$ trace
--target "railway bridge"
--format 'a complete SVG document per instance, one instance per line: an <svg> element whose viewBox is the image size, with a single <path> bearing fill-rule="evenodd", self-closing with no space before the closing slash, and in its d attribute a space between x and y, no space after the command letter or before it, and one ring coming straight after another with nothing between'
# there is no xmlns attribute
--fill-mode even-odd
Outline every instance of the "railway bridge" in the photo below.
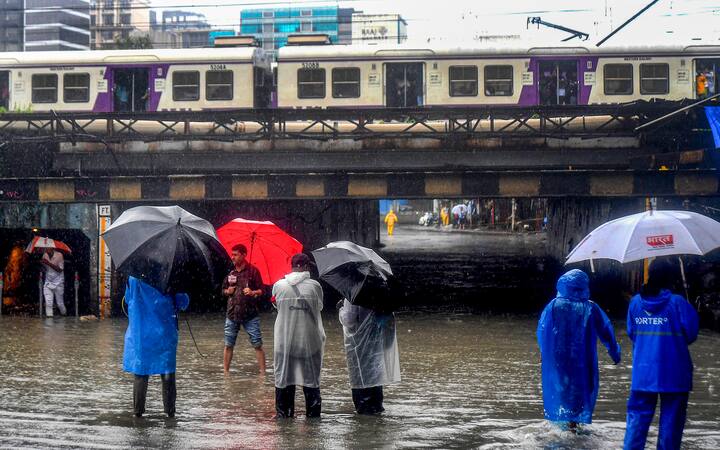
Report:
<svg viewBox="0 0 720 450"><path fill-rule="evenodd" d="M0 249L0 264L4 264L11 242L24 240L34 229L66 240L80 250L76 258L82 294L89 299L110 297L110 266L97 235L124 209L141 204L181 204L218 225L238 215L275 220L311 247L342 238L372 245L378 240L378 199L547 198L556 216L558 254L563 251L569 236L579 236L598 221L643 204L646 197L662 197L675 202L709 200L718 196L720 187L707 126L693 110L651 127L642 127L684 105L666 102L640 102L622 105L390 109L259 109L218 112L178 111L151 113L40 113L0 115L0 233L5 244ZM86 301L85 310L97 313L102 302Z"/></svg>

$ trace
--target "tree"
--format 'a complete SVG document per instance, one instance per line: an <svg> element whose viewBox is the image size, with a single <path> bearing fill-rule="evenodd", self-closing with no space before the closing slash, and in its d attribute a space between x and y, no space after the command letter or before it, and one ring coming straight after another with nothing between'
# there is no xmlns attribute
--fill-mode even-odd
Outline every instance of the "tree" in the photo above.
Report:
<svg viewBox="0 0 720 450"><path fill-rule="evenodd" d="M153 45L149 35L144 34L142 35L132 35L123 38L119 36L115 38L114 42L117 49L149 49L153 48Z"/></svg>

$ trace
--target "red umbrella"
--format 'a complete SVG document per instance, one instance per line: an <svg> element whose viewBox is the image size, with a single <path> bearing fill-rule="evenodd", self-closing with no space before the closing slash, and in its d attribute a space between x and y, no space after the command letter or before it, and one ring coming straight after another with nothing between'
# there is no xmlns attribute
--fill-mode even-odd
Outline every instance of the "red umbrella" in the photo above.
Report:
<svg viewBox="0 0 720 450"><path fill-rule="evenodd" d="M217 230L218 239L230 256L233 245L244 244L248 250L247 260L259 270L264 284L271 285L291 271L290 259L293 255L302 252L303 247L301 243L269 221L255 221L236 218Z"/></svg>
<svg viewBox="0 0 720 450"><path fill-rule="evenodd" d="M36 236L32 240L28 245L25 250L28 253L32 253L38 249L43 250L47 248L50 248L61 251L68 254L72 253L70 248L63 242L45 237Z"/></svg>

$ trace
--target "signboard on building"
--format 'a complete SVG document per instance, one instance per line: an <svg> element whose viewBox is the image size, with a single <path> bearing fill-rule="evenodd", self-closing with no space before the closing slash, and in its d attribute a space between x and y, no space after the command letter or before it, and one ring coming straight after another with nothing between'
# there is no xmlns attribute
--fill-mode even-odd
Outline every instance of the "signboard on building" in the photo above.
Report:
<svg viewBox="0 0 720 450"><path fill-rule="evenodd" d="M110 315L110 308L112 273L112 262L108 247L101 236L111 226L111 209L110 205L97 205L98 227L98 272L98 291L99 313L100 318L104 318Z"/></svg>
<svg viewBox="0 0 720 450"><path fill-rule="evenodd" d="M352 39L354 43L371 43L375 42L402 43L407 39L406 24L400 15L394 14L382 14L374 15L357 13L352 15Z"/></svg>

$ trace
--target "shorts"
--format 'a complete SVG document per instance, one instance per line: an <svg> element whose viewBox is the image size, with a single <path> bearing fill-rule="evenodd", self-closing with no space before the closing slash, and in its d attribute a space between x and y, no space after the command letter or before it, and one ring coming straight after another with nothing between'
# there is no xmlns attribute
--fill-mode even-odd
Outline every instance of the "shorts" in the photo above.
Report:
<svg viewBox="0 0 720 450"><path fill-rule="evenodd" d="M260 317L255 317L243 322L237 322L230 319L226 318L224 329L224 339L226 347L234 347L236 342L241 325L243 327L248 335L251 346L255 348L259 348L263 345L260 327Z"/></svg>

